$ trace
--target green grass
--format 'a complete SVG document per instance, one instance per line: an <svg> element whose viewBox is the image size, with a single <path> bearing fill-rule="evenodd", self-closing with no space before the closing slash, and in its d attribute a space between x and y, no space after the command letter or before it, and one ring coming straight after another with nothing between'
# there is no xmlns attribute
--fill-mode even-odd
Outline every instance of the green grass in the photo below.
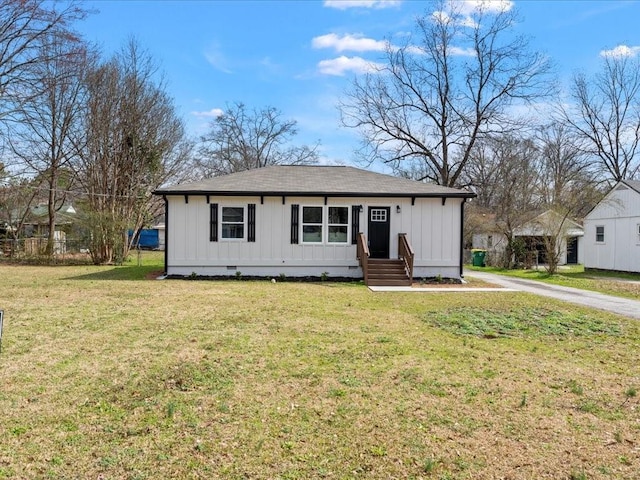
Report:
<svg viewBox="0 0 640 480"><path fill-rule="evenodd" d="M623 273L617 272L589 271L585 272L582 264L568 267L563 266L557 274L549 275L544 269L536 270L508 270L491 267L478 267L468 266L469 270L481 271L558 285L594 291L611 295L636 299L640 298L640 274Z"/></svg>
<svg viewBox="0 0 640 480"><path fill-rule="evenodd" d="M234 281L143 280L162 268L162 254L144 254L139 265L136 256L122 267L70 267L2 266L0 273L0 308L6 313L0 361L0 479L47 478L153 479L157 478L410 479L570 478L578 474L590 479L633 479L640 467L634 439L639 438L638 322L521 293L373 293L360 284Z"/></svg>
<svg viewBox="0 0 640 480"><path fill-rule="evenodd" d="M435 326L460 335L468 335L488 338L507 337L532 337L546 336L560 338L571 336L584 336L604 334L615 337L621 333L621 327L614 323L595 318L588 313L580 312L563 311L555 309L522 307L513 309L493 308L478 309L472 306L460 307L440 310L426 313L424 320Z"/></svg>

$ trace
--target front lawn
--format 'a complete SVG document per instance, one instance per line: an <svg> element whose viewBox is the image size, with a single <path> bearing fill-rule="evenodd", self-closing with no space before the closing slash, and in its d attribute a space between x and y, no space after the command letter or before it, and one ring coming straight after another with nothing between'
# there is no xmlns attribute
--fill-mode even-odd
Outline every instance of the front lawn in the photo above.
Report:
<svg viewBox="0 0 640 480"><path fill-rule="evenodd" d="M145 280L151 272L162 269L160 257L147 261L135 262L122 267L50 267L2 266L0 273L0 308L5 311L0 366L0 478L155 479L159 478L246 479L410 479L630 479L640 471L639 327L635 321L522 293L373 293L360 284L235 281Z"/></svg>

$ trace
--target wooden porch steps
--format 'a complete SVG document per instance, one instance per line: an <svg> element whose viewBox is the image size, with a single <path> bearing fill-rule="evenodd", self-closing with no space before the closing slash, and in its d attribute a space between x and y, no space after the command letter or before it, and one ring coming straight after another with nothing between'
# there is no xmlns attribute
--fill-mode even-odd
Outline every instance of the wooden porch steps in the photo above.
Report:
<svg viewBox="0 0 640 480"><path fill-rule="evenodd" d="M406 272L404 262L398 259L374 259L368 258L368 278L367 285L372 286L410 286L411 282L409 277Z"/></svg>

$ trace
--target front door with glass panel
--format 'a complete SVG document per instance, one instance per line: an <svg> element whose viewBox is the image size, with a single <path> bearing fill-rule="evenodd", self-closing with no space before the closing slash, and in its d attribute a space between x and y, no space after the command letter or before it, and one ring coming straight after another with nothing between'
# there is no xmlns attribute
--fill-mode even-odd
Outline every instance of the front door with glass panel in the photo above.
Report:
<svg viewBox="0 0 640 480"><path fill-rule="evenodd" d="M370 258L389 258L390 245L390 207L369 207L368 216L368 235Z"/></svg>

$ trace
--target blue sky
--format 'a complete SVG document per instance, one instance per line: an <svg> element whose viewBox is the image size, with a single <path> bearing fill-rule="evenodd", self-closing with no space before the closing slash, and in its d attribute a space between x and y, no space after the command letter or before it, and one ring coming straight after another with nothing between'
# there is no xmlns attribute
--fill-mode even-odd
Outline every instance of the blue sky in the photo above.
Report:
<svg viewBox="0 0 640 480"><path fill-rule="evenodd" d="M296 119L299 128L296 143L321 142L321 156L324 163L351 163L358 140L357 132L340 126L336 104L355 74L361 72L367 62L379 60L381 56L379 49L385 39L393 39L412 30L416 15L428 14L429 2L413 0L336 0L242 1L101 0L87 2L87 6L97 11L79 26L87 39L100 45L105 55L119 49L132 35L148 50L164 72L168 90L191 135L197 136L205 132L215 113L229 103L242 102L251 108L276 107L288 118ZM547 53L556 66L560 78L566 82L577 68L591 73L597 69L603 52L615 49L629 55L640 55L640 1L555 1L517 0L509 3L519 12L521 20L517 30L531 37L531 48Z"/></svg>

